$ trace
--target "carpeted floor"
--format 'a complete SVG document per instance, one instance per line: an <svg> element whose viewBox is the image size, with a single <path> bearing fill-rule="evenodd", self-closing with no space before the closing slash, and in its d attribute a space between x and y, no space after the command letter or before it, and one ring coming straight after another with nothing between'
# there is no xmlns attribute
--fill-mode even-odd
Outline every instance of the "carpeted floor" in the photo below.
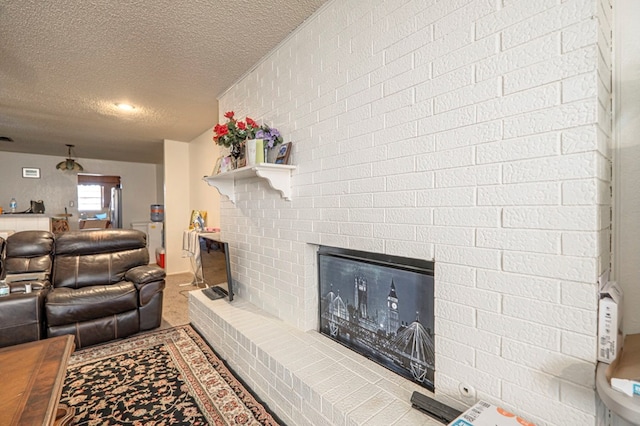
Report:
<svg viewBox="0 0 640 426"><path fill-rule="evenodd" d="M235 424L258 425L274 425L278 424L231 373L201 337L189 326L188 292L203 289L205 284L193 285L193 273L167 275L164 293L162 322L158 330L138 334L128 338L74 352L70 361L61 402L74 407L77 411L73 424L80 425L164 425L188 424L193 425L231 425ZM212 249L205 263L207 282L211 285L226 282L226 267L224 253Z"/></svg>
<svg viewBox="0 0 640 426"><path fill-rule="evenodd" d="M75 409L74 425L207 425L278 425L276 421L233 375L200 336L190 326L186 325L142 334L114 342L77 351L71 357L60 402Z"/></svg>
<svg viewBox="0 0 640 426"><path fill-rule="evenodd" d="M163 309L162 322L159 328L164 329L186 324L189 324L188 307L188 292L196 290L200 288L190 284L193 278L193 274L188 273L171 275L167 277L164 291L163 302ZM182 284L188 284L183 286Z"/></svg>
<svg viewBox="0 0 640 426"><path fill-rule="evenodd" d="M160 328L168 328L189 323L188 312L188 292L205 287L202 283L198 286L190 285L193 281L193 273L184 273L167 276L163 302L163 316ZM227 278L226 273L226 266L224 254L221 250L212 248L207 252L207 247L201 244L203 273L209 285L213 285L226 282Z"/></svg>

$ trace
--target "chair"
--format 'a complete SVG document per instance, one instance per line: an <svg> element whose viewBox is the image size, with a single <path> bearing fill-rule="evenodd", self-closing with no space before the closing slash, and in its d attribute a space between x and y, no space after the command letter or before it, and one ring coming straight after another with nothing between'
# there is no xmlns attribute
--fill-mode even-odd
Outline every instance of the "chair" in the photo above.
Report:
<svg viewBox="0 0 640 426"><path fill-rule="evenodd" d="M59 218L51 218L51 231L55 234L61 233L62 232L66 232L70 230L70 227L67 219Z"/></svg>
<svg viewBox="0 0 640 426"><path fill-rule="evenodd" d="M104 229L108 229L112 228L111 220L106 219L87 219L83 220L80 220L79 225L79 229L84 230Z"/></svg>
<svg viewBox="0 0 640 426"><path fill-rule="evenodd" d="M156 328L161 324L163 290L165 285L165 271L155 265L149 265L149 255L146 246L146 235L141 231L130 229L108 229L64 232L56 236L52 282L52 290L47 294L45 305L48 337L70 334L75 336L76 347L80 348L131 335L140 331Z"/></svg>

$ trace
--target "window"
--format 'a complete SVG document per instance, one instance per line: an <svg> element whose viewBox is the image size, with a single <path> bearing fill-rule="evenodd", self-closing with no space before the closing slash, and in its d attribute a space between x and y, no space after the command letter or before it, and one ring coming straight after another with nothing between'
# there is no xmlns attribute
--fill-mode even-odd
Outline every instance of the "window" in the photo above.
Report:
<svg viewBox="0 0 640 426"><path fill-rule="evenodd" d="M78 174L78 181L77 189L78 197L78 212L99 212L106 211L110 208L111 196L111 189L120 185L120 176L114 176L93 175L85 174Z"/></svg>
<svg viewBox="0 0 640 426"><path fill-rule="evenodd" d="M89 185L80 184L78 187L78 211L101 211L103 207L103 189L101 185Z"/></svg>

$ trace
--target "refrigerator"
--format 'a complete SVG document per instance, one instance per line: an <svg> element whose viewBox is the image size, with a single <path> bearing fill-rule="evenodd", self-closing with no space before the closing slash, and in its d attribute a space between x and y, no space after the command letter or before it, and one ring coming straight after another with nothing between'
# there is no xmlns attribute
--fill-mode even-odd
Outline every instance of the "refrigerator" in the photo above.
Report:
<svg viewBox="0 0 640 426"><path fill-rule="evenodd" d="M122 228L122 187L120 183L111 189L111 201L109 207L109 216L111 223L112 228Z"/></svg>
<svg viewBox="0 0 640 426"><path fill-rule="evenodd" d="M156 264L156 252L163 247L163 222L131 222L131 228L139 230L143 232L147 235L147 248L149 252L149 264Z"/></svg>

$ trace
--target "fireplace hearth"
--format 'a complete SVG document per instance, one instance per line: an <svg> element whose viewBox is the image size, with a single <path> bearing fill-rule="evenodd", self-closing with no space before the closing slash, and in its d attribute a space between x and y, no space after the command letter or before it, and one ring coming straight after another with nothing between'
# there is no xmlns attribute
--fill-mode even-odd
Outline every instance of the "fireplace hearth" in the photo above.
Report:
<svg viewBox="0 0 640 426"><path fill-rule="evenodd" d="M430 390L434 391L435 359L434 336L434 263L429 261L321 246L318 251L319 291L319 331L330 338L398 374Z"/></svg>

